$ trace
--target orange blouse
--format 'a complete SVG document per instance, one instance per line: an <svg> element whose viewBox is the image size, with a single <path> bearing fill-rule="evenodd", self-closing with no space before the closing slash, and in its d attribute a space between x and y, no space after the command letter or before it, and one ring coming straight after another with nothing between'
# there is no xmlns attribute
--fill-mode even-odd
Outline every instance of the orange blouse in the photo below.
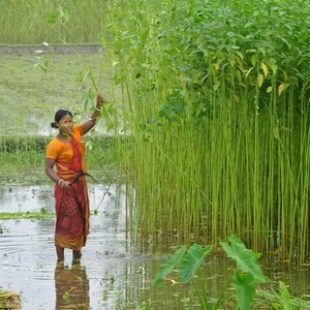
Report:
<svg viewBox="0 0 310 310"><path fill-rule="evenodd" d="M46 158L55 160L58 175L66 179L72 177L72 171L69 171L65 164L70 163L72 159L73 153L70 143L66 143L54 137L49 143L46 149ZM78 125L73 127L73 136L77 142L80 150L81 156L81 160L83 172L86 172L86 166L85 162L86 148L82 138L83 134L83 130L82 126Z"/></svg>

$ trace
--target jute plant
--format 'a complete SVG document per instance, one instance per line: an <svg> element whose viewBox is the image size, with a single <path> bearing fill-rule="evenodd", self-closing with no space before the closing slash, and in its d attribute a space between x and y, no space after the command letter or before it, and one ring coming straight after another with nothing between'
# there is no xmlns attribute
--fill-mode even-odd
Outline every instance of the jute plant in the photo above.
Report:
<svg viewBox="0 0 310 310"><path fill-rule="evenodd" d="M114 80L123 90L123 110L124 132L133 139L122 151L127 159L126 169L132 194L133 216L139 236L155 245L193 240L207 242L215 242L231 233L238 233L253 249L268 250L278 248L282 254L291 257L296 249L302 261L309 252L309 178L310 174L309 139L309 52L309 4L302 1L283 3L279 1L213 1L209 3L200 0L186 1L147 1L137 0L128 2L120 1L109 1L108 19L110 27L106 42L111 52Z"/></svg>

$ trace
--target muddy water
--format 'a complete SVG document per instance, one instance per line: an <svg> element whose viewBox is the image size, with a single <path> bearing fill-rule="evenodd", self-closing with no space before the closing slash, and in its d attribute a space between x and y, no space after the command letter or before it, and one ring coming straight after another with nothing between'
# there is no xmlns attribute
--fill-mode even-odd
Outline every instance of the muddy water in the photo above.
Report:
<svg viewBox="0 0 310 310"><path fill-rule="evenodd" d="M106 309L136 309L143 304L144 292L149 289L150 283L159 261L159 257L136 253L127 251L128 241L126 231L126 219L125 196L121 189L115 187L97 186L89 186L91 210L96 212L92 214L90 222L91 229L87 245L83 250L83 256L80 264L72 264L72 255L68 249L65 253L65 265L57 265L54 249L53 239L55 219L35 220L20 219L16 220L0 220L0 290L9 290L20 294L22 302L22 309ZM50 186L13 186L0 188L0 212L18 212L46 210L52 212L54 208L53 191ZM170 309L179 308L178 290L168 304ZM165 299L159 298L156 308ZM165 289L155 292L160 296Z"/></svg>
<svg viewBox="0 0 310 310"><path fill-rule="evenodd" d="M91 229L87 245L83 251L83 256L80 264L72 264L72 258L69 249L65 253L65 261L63 265L56 264L53 241L54 227L54 219L36 220L0 220L0 290L9 290L20 294L23 309L35 310L40 309L48 310L53 309L200 309L198 299L193 290L189 290L188 286L172 285L155 288L150 284L163 257L138 252L134 247L128 250L129 241L126 232L126 217L125 194L122 188L102 186L90 186L89 190L91 207L92 211L97 210L91 217ZM52 212L54 208L53 191L50 186L9 186L0 188L0 212L38 211L42 209ZM309 267L292 269L274 262L266 266L266 271L272 280L284 280L297 295L310 298L310 272ZM207 264L207 268L203 271L204 279L209 279L201 286L203 292L216 297L223 287L223 282L227 281L225 272L228 266L227 262L213 257Z"/></svg>

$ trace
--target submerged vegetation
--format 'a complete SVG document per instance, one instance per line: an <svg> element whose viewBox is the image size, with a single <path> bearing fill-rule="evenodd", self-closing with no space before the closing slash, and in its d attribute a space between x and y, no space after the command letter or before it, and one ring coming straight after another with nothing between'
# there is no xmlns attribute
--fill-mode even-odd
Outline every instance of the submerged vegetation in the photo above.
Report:
<svg viewBox="0 0 310 310"><path fill-rule="evenodd" d="M0 220L13 219L44 219L55 218L55 214L51 212L48 212L44 210L42 210L38 212L22 212L8 213L0 212Z"/></svg>
<svg viewBox="0 0 310 310"><path fill-rule="evenodd" d="M12 309L21 310L22 308L20 295L14 292L10 291L0 291L0 308L1 310Z"/></svg>
<svg viewBox="0 0 310 310"><path fill-rule="evenodd" d="M232 233L240 235L252 248L270 252L278 248L284 257L291 258L297 252L301 260L306 260L310 252L309 241L310 120L309 116L310 102L309 52L310 2L298 1L203 1L109 1L107 16L109 34L104 43L109 49L114 80L123 90L123 106L124 132L133 136L134 143L124 150L128 175L128 184L132 184L135 226L147 242L155 246L174 240L181 243L191 241L216 242Z"/></svg>

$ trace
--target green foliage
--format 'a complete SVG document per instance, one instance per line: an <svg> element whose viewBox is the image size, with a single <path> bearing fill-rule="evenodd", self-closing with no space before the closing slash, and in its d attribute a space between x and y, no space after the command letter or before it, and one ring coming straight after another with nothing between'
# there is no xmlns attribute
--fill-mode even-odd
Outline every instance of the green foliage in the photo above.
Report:
<svg viewBox="0 0 310 310"><path fill-rule="evenodd" d="M188 243L193 236L206 238L213 243L234 232L242 234L249 245L255 250L264 251L280 246L285 256L291 257L296 249L300 254L301 261L309 254L309 219L308 215L310 167L309 68L309 2L272 0L264 1L221 0L211 1L194 0L150 1L137 0L131 1L114 0L109 2L106 18L108 22L107 32L102 41L107 48L111 57L111 74L115 84L122 89L122 119L124 123L124 134L132 135L134 143L120 150L126 159L124 167L128 177L128 184L133 184L135 212L133 218L143 236L161 243L170 242L168 237L175 229L179 243ZM272 233L277 233L278 238L273 238Z"/></svg>
<svg viewBox="0 0 310 310"><path fill-rule="evenodd" d="M186 252L186 246L184 246L179 249L171 256L169 256L166 260L164 264L162 264L157 274L155 275L153 284L157 285L164 280L167 275L171 273L174 268L178 265L183 256Z"/></svg>
<svg viewBox="0 0 310 310"><path fill-rule="evenodd" d="M180 277L182 282L187 282L191 280L193 276L204 261L205 259L210 253L212 249L212 246L210 245L206 247L200 245L195 243L189 248L183 257L180 264Z"/></svg>
<svg viewBox="0 0 310 310"><path fill-rule="evenodd" d="M268 279L264 276L260 267L257 263L256 257L254 253L250 250L246 248L243 242L236 235L228 236L229 243L225 241L220 242L221 245L227 256L233 259L237 263L237 268L246 273L251 274L254 280L259 283L266 283ZM242 280L241 278L237 280Z"/></svg>
<svg viewBox="0 0 310 310"><path fill-rule="evenodd" d="M280 294L283 308L285 310L292 310L296 309L293 305L291 301L292 297L289 292L285 284L281 281L280 280L279 286L280 290Z"/></svg>
<svg viewBox="0 0 310 310"><path fill-rule="evenodd" d="M252 275L251 273L246 273L244 274L239 272L235 272L234 279L233 281L236 292L236 298L238 306L238 309L242 310L246 310L251 309L251 305L252 306L255 293L255 280Z"/></svg>
<svg viewBox="0 0 310 310"><path fill-rule="evenodd" d="M272 290L258 290L257 293L260 300L256 303L257 307L264 306L269 303L272 307L272 309L279 310L289 310L310 309L310 302L303 299L292 296L288 290L285 284L280 280L278 291Z"/></svg>

